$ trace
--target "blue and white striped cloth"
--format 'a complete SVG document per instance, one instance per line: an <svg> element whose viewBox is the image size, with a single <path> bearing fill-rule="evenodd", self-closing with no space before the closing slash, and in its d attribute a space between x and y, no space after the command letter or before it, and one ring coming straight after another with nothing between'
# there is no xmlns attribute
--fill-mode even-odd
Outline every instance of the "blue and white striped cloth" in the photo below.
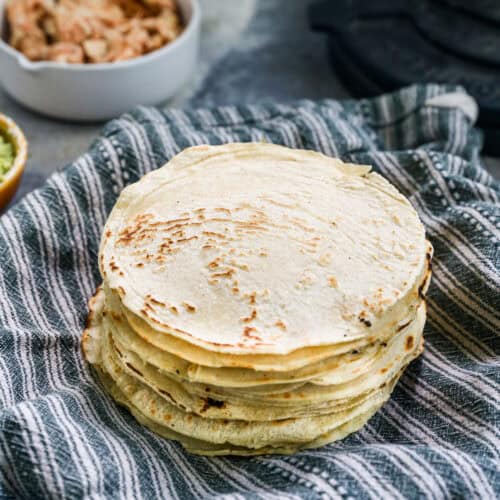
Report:
<svg viewBox="0 0 500 500"><path fill-rule="evenodd" d="M464 107L437 105L434 96L463 92L460 88L433 85L412 87L374 99L357 101L305 101L290 105L263 105L221 108L182 112L140 108L108 124L89 151L41 187L0 218L0 497L43 498L272 498L499 498L499 327L500 323L499 270L500 188L479 163L481 139ZM87 312L86 304L99 282L97 261L98 243L104 222L122 188L163 163L185 147L197 144L263 140L322 152L352 162L367 163L395 184L411 201L422 218L435 249L434 274L428 300L429 316L425 331L426 352L406 370L391 399L363 430L338 443L288 457L209 458L187 455L177 443L164 440L145 429L106 395L82 357L79 343Z"/></svg>

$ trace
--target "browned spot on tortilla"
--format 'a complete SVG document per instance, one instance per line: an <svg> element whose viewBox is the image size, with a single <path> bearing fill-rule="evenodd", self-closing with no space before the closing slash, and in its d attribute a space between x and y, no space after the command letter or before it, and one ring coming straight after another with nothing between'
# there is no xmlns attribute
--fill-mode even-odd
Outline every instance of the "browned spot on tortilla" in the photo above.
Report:
<svg viewBox="0 0 500 500"><path fill-rule="evenodd" d="M170 306L170 311L175 314L178 314L178 309L174 306Z"/></svg>
<svg viewBox="0 0 500 500"><path fill-rule="evenodd" d="M388 370L388 368L382 368L380 371L381 374L385 374Z"/></svg>
<svg viewBox="0 0 500 500"><path fill-rule="evenodd" d="M208 265L209 269L214 269L219 267L218 260L220 259L215 259L215 260L209 263Z"/></svg>
<svg viewBox="0 0 500 500"><path fill-rule="evenodd" d="M291 398L291 394L288 392L286 393L284 393L283 396L285 399L289 399Z"/></svg>
<svg viewBox="0 0 500 500"><path fill-rule="evenodd" d="M228 269L228 270L223 272L217 273L212 274L212 277L215 278L231 278L232 276L236 271L233 269Z"/></svg>
<svg viewBox="0 0 500 500"><path fill-rule="evenodd" d="M239 293L239 289L238 287L234 287L233 286L232 291L234 294L238 294Z"/></svg>
<svg viewBox="0 0 500 500"><path fill-rule="evenodd" d="M150 301L154 304L165 307L166 305L166 304L158 300L153 297L150 297Z"/></svg>
<svg viewBox="0 0 500 500"><path fill-rule="evenodd" d="M188 238L185 238L177 240L177 243L187 242L189 241L198 239L199 238L195 235Z"/></svg>
<svg viewBox="0 0 500 500"><path fill-rule="evenodd" d="M338 287L338 283L336 278L333 276L329 276L328 279L329 286L333 288L337 288Z"/></svg>
<svg viewBox="0 0 500 500"><path fill-rule="evenodd" d="M211 391L210 388L206 387L205 390L206 392L210 392Z"/></svg>
<svg viewBox="0 0 500 500"><path fill-rule="evenodd" d="M165 415L163 416L165 417L163 417L166 422L168 422L172 419L171 415L167 414ZM172 427L174 427L174 424L172 424Z"/></svg>
<svg viewBox="0 0 500 500"><path fill-rule="evenodd" d="M135 267L140 268L144 267L144 263L142 262L140 262L136 264Z"/></svg>
<svg viewBox="0 0 500 500"><path fill-rule="evenodd" d="M173 397L172 397L170 393L162 389L158 389L160 393L164 395L168 398L174 403L175 403L175 401Z"/></svg>
<svg viewBox="0 0 500 500"><path fill-rule="evenodd" d="M190 313L192 313L196 312L196 307L193 305L187 302L183 302L182 304L185 309Z"/></svg>
<svg viewBox="0 0 500 500"><path fill-rule="evenodd" d="M217 212L221 212L229 214L231 214L231 211L229 209L225 208L218 207L218 208L213 209Z"/></svg>
<svg viewBox="0 0 500 500"><path fill-rule="evenodd" d="M241 264L237 262L234 259L233 261L232 259L231 264L237 267L242 270L247 271L249 271L249 268L247 264Z"/></svg>
<svg viewBox="0 0 500 500"><path fill-rule="evenodd" d="M243 336L249 338L258 339L256 340L261 340L260 337L256 336L255 334L257 331L257 329L253 327L245 327L243 332Z"/></svg>
<svg viewBox="0 0 500 500"><path fill-rule="evenodd" d="M202 234L206 236L210 236L224 239L227 237L224 234L210 231L203 231Z"/></svg>
<svg viewBox="0 0 500 500"><path fill-rule="evenodd" d="M253 309L250 316L246 317L240 318L240 321L246 323L253 321L257 316L257 312L256 309Z"/></svg>
<svg viewBox="0 0 500 500"><path fill-rule="evenodd" d="M171 224L176 223L185 222L189 221L189 217L185 217L183 218L179 218L166 221L167 224Z"/></svg>
<svg viewBox="0 0 500 500"><path fill-rule="evenodd" d="M242 228L246 228L253 229L258 228L263 229L258 221L235 221L235 223L238 227Z"/></svg>
<svg viewBox="0 0 500 500"><path fill-rule="evenodd" d="M111 230L107 230L105 234L107 235L105 236L109 238L112 234Z"/></svg>
<svg viewBox="0 0 500 500"><path fill-rule="evenodd" d="M249 304L254 305L255 305L256 301L256 292L251 292L253 293L245 294L245 298L248 298L249 300ZM237 285L237 282L236 283Z"/></svg>
<svg viewBox="0 0 500 500"><path fill-rule="evenodd" d="M181 222L172 225L162 230L165 232L171 232L175 230L177 230L186 226L191 225L185 222L186 221L189 219L185 219L185 221L182 221L178 220ZM172 221L168 223L175 222L173 221Z"/></svg>
<svg viewBox="0 0 500 500"><path fill-rule="evenodd" d="M127 367L136 373L140 376L143 377L143 374L137 369L132 365L130 363L126 362Z"/></svg>
<svg viewBox="0 0 500 500"><path fill-rule="evenodd" d="M358 317L359 321L363 323L365 326L370 327L372 326L372 322L365 318L366 315L364 311L362 311Z"/></svg>
<svg viewBox="0 0 500 500"><path fill-rule="evenodd" d="M168 226L176 222L181 222L190 220L187 218L185 219L178 219L171 221L159 221L152 223L149 224L149 227L154 228L165 226Z"/></svg>
<svg viewBox="0 0 500 500"><path fill-rule="evenodd" d="M413 348L414 342L414 337L412 336L408 336L405 343L405 348L408 352L409 351Z"/></svg>
<svg viewBox="0 0 500 500"><path fill-rule="evenodd" d="M286 324L281 320L279 320L275 322L275 326L276 326L284 331L288 330L287 329Z"/></svg>
<svg viewBox="0 0 500 500"><path fill-rule="evenodd" d="M430 269L428 269L423 280L418 289L418 295L423 301L424 299L425 301L426 295L424 292L424 288L426 287L429 277L430 273ZM429 263L429 268L430 266L430 261Z"/></svg>
<svg viewBox="0 0 500 500"><path fill-rule="evenodd" d="M204 404L202 408L200 409L200 413L206 412L209 408L216 407L214 408L222 409L226 406L225 402L207 397L208 398L203 398Z"/></svg>
<svg viewBox="0 0 500 500"><path fill-rule="evenodd" d="M407 327L411 322L411 320L408 320L408 321L401 325L397 328L397 332L399 332Z"/></svg>
<svg viewBox="0 0 500 500"><path fill-rule="evenodd" d="M145 304L145 308L151 311L151 312L155 312L155 309L150 305L152 304L146 303Z"/></svg>

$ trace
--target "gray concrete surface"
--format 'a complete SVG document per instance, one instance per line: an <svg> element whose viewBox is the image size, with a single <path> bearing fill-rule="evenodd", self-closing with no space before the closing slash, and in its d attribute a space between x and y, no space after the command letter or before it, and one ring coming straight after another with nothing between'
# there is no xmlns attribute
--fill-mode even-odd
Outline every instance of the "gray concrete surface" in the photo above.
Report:
<svg viewBox="0 0 500 500"><path fill-rule="evenodd" d="M203 8L202 40L200 63L190 84L177 96L165 105L174 106L208 106L276 100L284 101L302 98L349 98L349 93L336 76L329 63L324 36L309 31L306 12L310 0L200 0ZM26 173L15 201L19 200L25 193L42 184L46 177L72 160L86 150L101 128L102 124L80 124L57 121L32 113L16 103L0 90L0 111L14 118L24 130L30 144L30 157ZM489 169L500 179L500 160L488 160Z"/></svg>

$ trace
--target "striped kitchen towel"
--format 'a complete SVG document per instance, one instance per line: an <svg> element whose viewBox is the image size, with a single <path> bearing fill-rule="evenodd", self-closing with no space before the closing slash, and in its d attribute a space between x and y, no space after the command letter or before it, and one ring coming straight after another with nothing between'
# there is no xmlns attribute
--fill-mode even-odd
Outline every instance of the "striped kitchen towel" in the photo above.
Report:
<svg viewBox="0 0 500 500"><path fill-rule="evenodd" d="M373 99L356 101L303 101L290 105L273 104L184 111L139 108L108 124L90 150L0 218L0 497L40 498L270 498L499 498L499 328L500 324L499 273L500 187L480 164L481 135L473 127L476 105L459 87L430 85L412 87ZM369 163L403 192L417 209L435 249L434 274L428 300L425 352L404 374L391 399L362 430L340 442L292 456L248 458L207 458L186 454L179 445L156 436L138 424L125 410L117 406L106 394L81 356L80 338L87 314L87 301L100 281L97 263L98 244L103 225L120 191L188 146L205 143L216 144L236 141L268 141L298 148L313 149L350 162Z"/></svg>

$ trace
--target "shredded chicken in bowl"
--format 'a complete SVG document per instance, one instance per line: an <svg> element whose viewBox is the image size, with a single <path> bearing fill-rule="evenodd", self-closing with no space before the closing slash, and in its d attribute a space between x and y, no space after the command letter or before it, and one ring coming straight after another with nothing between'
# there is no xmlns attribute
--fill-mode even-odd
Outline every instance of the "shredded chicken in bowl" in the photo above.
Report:
<svg viewBox="0 0 500 500"><path fill-rule="evenodd" d="M7 17L9 28L9 43L31 60L37 61L42 60L70 63L100 63L120 61L131 59L156 50L176 39L181 33L183 28L181 19L175 0L8 0L7 5Z"/></svg>

